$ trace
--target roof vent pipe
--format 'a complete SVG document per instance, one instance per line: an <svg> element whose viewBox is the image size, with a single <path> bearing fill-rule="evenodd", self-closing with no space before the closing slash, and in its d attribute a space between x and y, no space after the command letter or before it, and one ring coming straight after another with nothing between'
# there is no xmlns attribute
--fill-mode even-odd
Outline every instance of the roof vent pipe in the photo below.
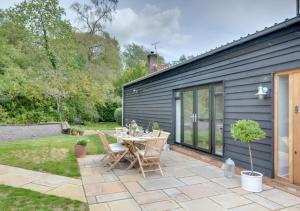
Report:
<svg viewBox="0 0 300 211"><path fill-rule="evenodd" d="M299 16L300 12L299 13L300 7L299 9L300 5L300 1L299 3L300 0L296 0L296 16Z"/></svg>

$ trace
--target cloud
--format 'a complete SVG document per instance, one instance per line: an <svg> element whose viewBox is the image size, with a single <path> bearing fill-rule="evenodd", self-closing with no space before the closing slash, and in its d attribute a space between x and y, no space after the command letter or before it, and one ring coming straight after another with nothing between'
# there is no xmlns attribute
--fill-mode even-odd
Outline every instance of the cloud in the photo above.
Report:
<svg viewBox="0 0 300 211"><path fill-rule="evenodd" d="M152 42L159 41L161 46L179 45L183 45L188 42L189 42L191 37L188 35L180 32L180 19L181 11L177 8L163 10L159 7L155 5L150 4L146 4L143 9L137 12L130 8L119 9L113 14L113 18L111 23L106 26L106 30L111 34L117 38L121 45L127 44L133 42L143 44L150 48Z"/></svg>

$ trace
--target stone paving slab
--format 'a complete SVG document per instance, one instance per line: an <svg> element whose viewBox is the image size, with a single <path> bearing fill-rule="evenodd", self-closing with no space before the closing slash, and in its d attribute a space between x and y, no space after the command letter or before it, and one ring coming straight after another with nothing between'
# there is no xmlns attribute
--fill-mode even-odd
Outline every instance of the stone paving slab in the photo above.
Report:
<svg viewBox="0 0 300 211"><path fill-rule="evenodd" d="M284 207L280 205L279 204L262 197L263 196L260 196L256 194L252 193L253 194L248 194L244 195L244 197L253 201L271 210L276 210L281 209Z"/></svg>
<svg viewBox="0 0 300 211"><path fill-rule="evenodd" d="M170 188L182 186L186 185L185 184L177 179L173 177L161 177L163 178L154 179L150 179L139 181L139 183L144 189L148 191L152 190L156 190Z"/></svg>
<svg viewBox="0 0 300 211"><path fill-rule="evenodd" d="M131 198L131 194L130 194L127 192L121 192L119 193L107 194L96 196L96 201L99 203L113 201L125 199Z"/></svg>
<svg viewBox="0 0 300 211"><path fill-rule="evenodd" d="M172 209L179 208L179 205L175 202L172 200L166 200L168 201L153 202L155 203L145 204L141 205L143 211L157 211L168 210Z"/></svg>
<svg viewBox="0 0 300 211"><path fill-rule="evenodd" d="M5 165L0 165L0 184L1 184L28 189L46 194L54 195L82 201L82 202L86 202L86 199L81 180L68 177L39 172ZM5 174L2 172L8 172Z"/></svg>

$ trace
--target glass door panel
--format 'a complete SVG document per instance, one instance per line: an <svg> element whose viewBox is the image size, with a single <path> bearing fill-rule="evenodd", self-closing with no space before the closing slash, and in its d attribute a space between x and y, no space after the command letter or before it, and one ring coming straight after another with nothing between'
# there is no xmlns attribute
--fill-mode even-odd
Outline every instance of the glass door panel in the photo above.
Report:
<svg viewBox="0 0 300 211"><path fill-rule="evenodd" d="M277 159L278 157L277 164L278 166L277 171L277 175L284 178L288 179L289 177L289 167L290 169L289 162L289 127L289 76L287 75L282 75L284 76L279 76L278 81L278 98L277 103L278 109L277 116L278 120L277 121L277 126L278 129L277 134Z"/></svg>
<svg viewBox="0 0 300 211"><path fill-rule="evenodd" d="M215 86L214 99L214 144L215 144L214 149L214 153L218 155L223 155L223 106L224 108L223 101L223 85L221 84Z"/></svg>
<svg viewBox="0 0 300 211"><path fill-rule="evenodd" d="M196 143L198 148L204 149L208 151L210 148L210 101L209 86L205 86L200 88L197 90L197 130L196 128L197 133L196 137L197 137Z"/></svg>
<svg viewBox="0 0 300 211"><path fill-rule="evenodd" d="M182 94L182 104L183 126L183 143L190 145L194 145L194 132L193 134L194 128L194 97L193 90L189 90L191 91L184 91Z"/></svg>

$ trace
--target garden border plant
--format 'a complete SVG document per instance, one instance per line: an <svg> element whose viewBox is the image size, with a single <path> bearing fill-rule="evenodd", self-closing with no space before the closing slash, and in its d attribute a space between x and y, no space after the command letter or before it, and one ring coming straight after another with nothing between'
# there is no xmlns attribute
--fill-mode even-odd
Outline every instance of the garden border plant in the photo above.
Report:
<svg viewBox="0 0 300 211"><path fill-rule="evenodd" d="M249 191L256 192L260 192L262 189L262 177L263 175L259 172L254 171L253 163L253 159L251 147L251 143L264 139L266 137L266 133L262 130L258 122L251 120L247 120L243 119L245 120L239 120L233 124L231 126L230 132L235 141L239 141L243 143L248 144L249 155L250 161L250 165L251 171L243 171L241 172L242 180L242 187L247 190Z"/></svg>

